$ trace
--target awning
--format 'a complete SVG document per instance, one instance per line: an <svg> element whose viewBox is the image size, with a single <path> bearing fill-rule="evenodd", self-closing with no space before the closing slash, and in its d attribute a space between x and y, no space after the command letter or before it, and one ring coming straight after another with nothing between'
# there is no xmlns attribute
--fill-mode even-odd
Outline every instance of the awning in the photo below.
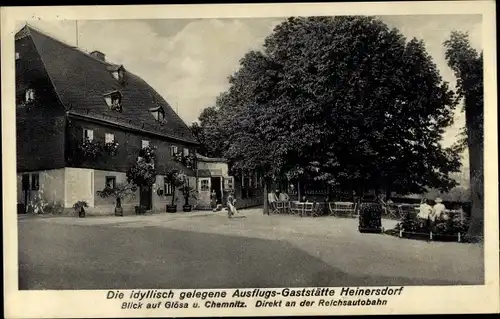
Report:
<svg viewBox="0 0 500 319"><path fill-rule="evenodd" d="M197 172L198 177L211 177L211 173L209 169L198 169Z"/></svg>

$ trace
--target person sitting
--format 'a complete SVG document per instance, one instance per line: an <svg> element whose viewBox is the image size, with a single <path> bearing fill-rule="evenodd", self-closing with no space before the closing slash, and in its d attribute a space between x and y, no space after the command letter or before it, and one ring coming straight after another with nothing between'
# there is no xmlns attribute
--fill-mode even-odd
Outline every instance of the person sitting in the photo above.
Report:
<svg viewBox="0 0 500 319"><path fill-rule="evenodd" d="M427 226L430 226L430 222L432 221L431 217L432 213L432 207L428 204L428 200L424 198L423 198L420 205L419 210L419 214L418 212L417 217L420 221L422 223Z"/></svg>
<svg viewBox="0 0 500 319"><path fill-rule="evenodd" d="M288 202L289 200L289 195L285 192L281 192L279 195L279 201L282 202Z"/></svg>
<svg viewBox="0 0 500 319"><path fill-rule="evenodd" d="M435 199L435 204L432 208L432 214L431 218L433 222L437 220L444 220L448 219L448 217L445 212L446 208L444 204L442 204L442 199L438 197L438 198Z"/></svg>

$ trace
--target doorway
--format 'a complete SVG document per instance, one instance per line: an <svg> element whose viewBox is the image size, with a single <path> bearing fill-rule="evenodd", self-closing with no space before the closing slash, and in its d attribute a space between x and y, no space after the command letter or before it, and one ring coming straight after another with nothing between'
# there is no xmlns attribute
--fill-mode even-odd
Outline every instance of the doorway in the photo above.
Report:
<svg viewBox="0 0 500 319"><path fill-rule="evenodd" d="M140 205L144 207L145 207L146 210L148 210L152 209L152 190L150 186L141 186L140 189Z"/></svg>
<svg viewBox="0 0 500 319"><path fill-rule="evenodd" d="M216 194L217 202L218 204L222 204L222 178L220 177L211 177L211 192L214 190Z"/></svg>

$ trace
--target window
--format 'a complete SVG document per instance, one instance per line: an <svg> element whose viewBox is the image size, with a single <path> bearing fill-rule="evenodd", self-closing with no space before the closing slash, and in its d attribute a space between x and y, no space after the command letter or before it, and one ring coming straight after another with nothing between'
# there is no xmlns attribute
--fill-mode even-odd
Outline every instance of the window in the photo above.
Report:
<svg viewBox="0 0 500 319"><path fill-rule="evenodd" d="M142 140L142 142L141 146L143 149L149 146L149 141L147 140Z"/></svg>
<svg viewBox="0 0 500 319"><path fill-rule="evenodd" d="M164 192L165 196L171 196L173 192L173 189L171 184L165 180L164 185Z"/></svg>
<svg viewBox="0 0 500 319"><path fill-rule="evenodd" d="M118 70L112 72L113 77L118 81L122 81L124 77L124 72L123 68L119 68Z"/></svg>
<svg viewBox="0 0 500 319"><path fill-rule="evenodd" d="M151 112L153 116L157 121L162 122L164 121L164 113L163 109L160 108L160 109L152 111Z"/></svg>
<svg viewBox="0 0 500 319"><path fill-rule="evenodd" d="M207 179L201 179L200 182L200 190L203 191L209 191L209 180Z"/></svg>
<svg viewBox="0 0 500 319"><path fill-rule="evenodd" d="M19 52L16 52L15 54L15 58L17 61L20 57L20 56Z"/></svg>
<svg viewBox="0 0 500 319"><path fill-rule="evenodd" d="M171 156L175 155L176 154L178 150L177 146L171 146L170 148L170 152Z"/></svg>
<svg viewBox="0 0 500 319"><path fill-rule="evenodd" d="M114 189L116 185L116 177L114 176L106 176L105 181L105 187L107 188Z"/></svg>
<svg viewBox="0 0 500 319"><path fill-rule="evenodd" d="M93 141L93 130L89 129L85 129L83 130L84 134L84 139L86 139L90 141Z"/></svg>
<svg viewBox="0 0 500 319"><path fill-rule="evenodd" d="M31 190L39 190L39 175L38 173L35 173L31 174Z"/></svg>
<svg viewBox="0 0 500 319"><path fill-rule="evenodd" d="M122 106L121 104L122 100L122 96L120 92L116 91L112 92L104 95L104 100L105 98L106 103L111 110L113 110L121 112L122 110Z"/></svg>
<svg viewBox="0 0 500 319"><path fill-rule="evenodd" d="M113 143L114 141L114 134L109 133L105 133L105 143Z"/></svg>
<svg viewBox="0 0 500 319"><path fill-rule="evenodd" d="M188 156L189 154L189 149L185 148L183 150L183 154L184 156Z"/></svg>
<svg viewBox="0 0 500 319"><path fill-rule="evenodd" d="M34 102L35 98L35 93L33 89L27 89L25 92L25 101L26 103L30 103Z"/></svg>
<svg viewBox="0 0 500 319"><path fill-rule="evenodd" d="M229 176L229 177L225 179L225 188L228 189L234 189L234 178L231 176Z"/></svg>

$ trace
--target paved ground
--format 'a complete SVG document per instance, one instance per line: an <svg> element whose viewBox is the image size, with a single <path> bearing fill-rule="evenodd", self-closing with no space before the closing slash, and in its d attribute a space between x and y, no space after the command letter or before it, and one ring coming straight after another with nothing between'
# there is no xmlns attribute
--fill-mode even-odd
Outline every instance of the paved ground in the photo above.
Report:
<svg viewBox="0 0 500 319"><path fill-rule="evenodd" d="M90 217L83 219L73 217L19 218L19 283L21 289L194 288L313 286L424 285L479 284L483 283L483 246L478 244L428 242L402 239L386 235L358 233L356 220L330 217L310 218L274 215L266 216L256 209L241 211L237 219L228 220L224 212L161 214L146 216L110 217ZM396 222L386 220L383 227L391 228Z"/></svg>

